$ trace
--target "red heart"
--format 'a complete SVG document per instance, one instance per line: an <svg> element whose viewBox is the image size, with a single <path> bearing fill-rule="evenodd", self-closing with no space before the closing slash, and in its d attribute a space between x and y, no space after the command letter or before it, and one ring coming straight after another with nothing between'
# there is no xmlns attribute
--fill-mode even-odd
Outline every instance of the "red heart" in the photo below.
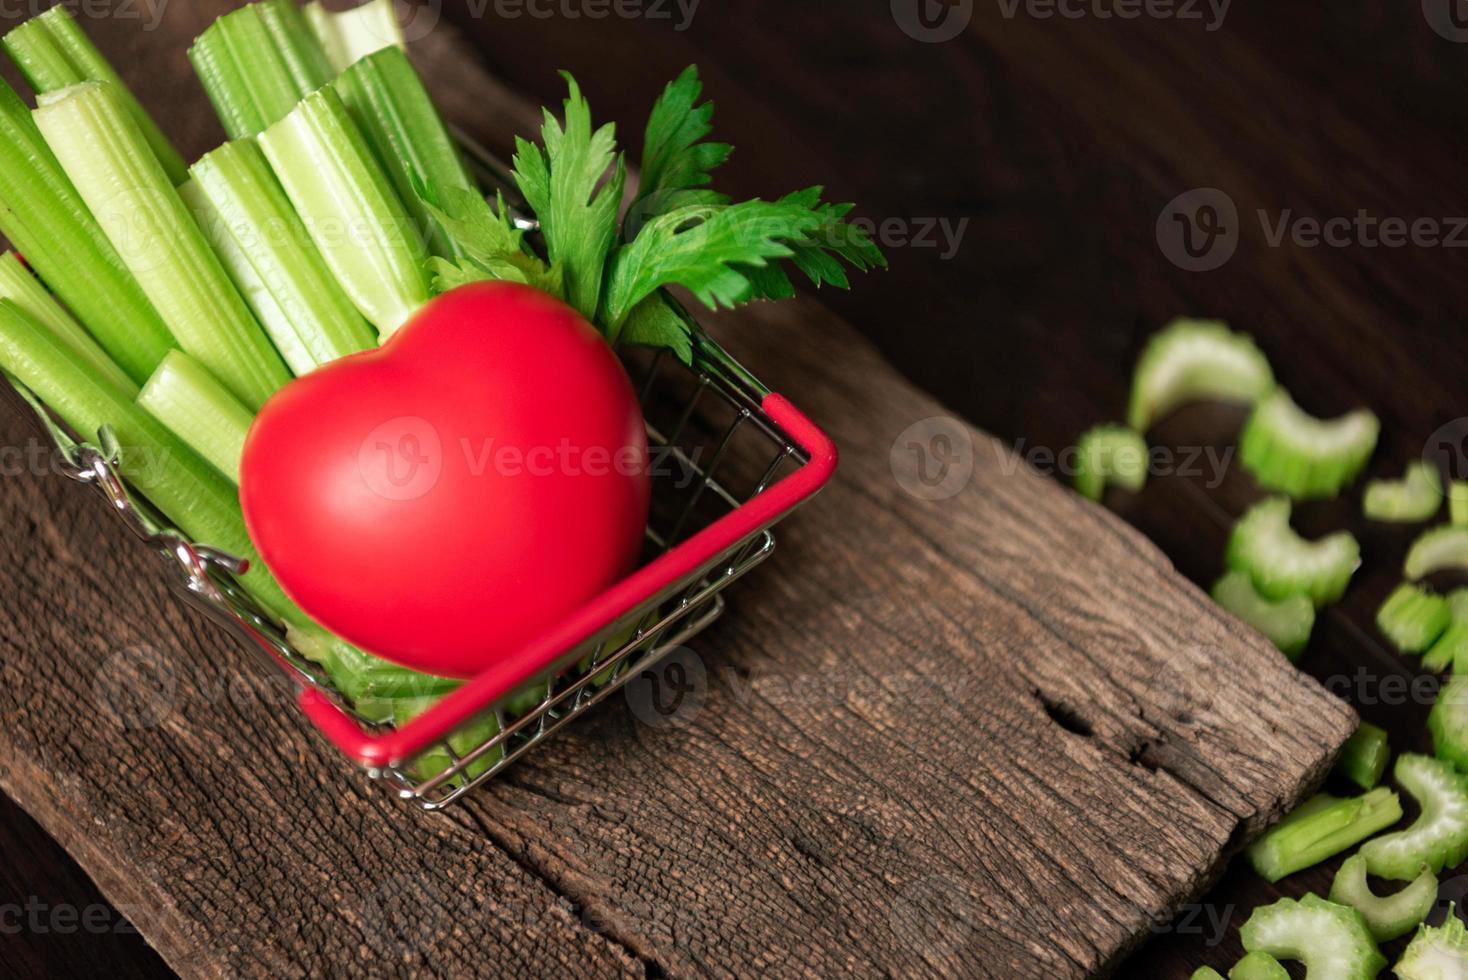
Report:
<svg viewBox="0 0 1468 980"><path fill-rule="evenodd" d="M285 386L265 405L250 431L242 462L241 497L250 536L287 593L315 620L356 645L412 669L465 678L518 649L630 571L639 552L649 508L646 435L635 393L617 358L600 334L574 310L541 292L511 283L483 283L462 287L431 302L381 348L332 363Z"/></svg>

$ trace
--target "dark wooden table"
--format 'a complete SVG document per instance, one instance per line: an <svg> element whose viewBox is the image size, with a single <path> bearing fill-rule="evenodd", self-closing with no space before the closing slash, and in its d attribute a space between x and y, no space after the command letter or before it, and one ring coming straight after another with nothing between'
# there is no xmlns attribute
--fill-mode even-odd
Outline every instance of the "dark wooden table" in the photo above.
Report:
<svg viewBox="0 0 1468 980"><path fill-rule="evenodd" d="M1357 0L1320 11L1260 5L1230 7L1220 26L1205 5L1198 18L1099 18L1088 3L1081 18L1040 17L1041 5L951 4L957 36L937 42L913 38L944 25L915 18L902 1L703 0L686 24L676 4L660 6L669 16L583 18L474 15L484 4L449 0L444 14L473 34L496 72L541 103L560 97L554 67L574 69L601 117L640 121L657 88L686 63L698 61L719 104L718 132L739 148L724 181L735 193L768 194L818 180L880 224L893 268L850 295L827 292L820 298L864 331L910 380L1042 462L1094 422L1121 416L1131 362L1148 334L1176 314L1219 316L1255 334L1300 402L1321 414L1368 403L1383 417L1384 437L1372 470L1393 474L1439 426L1464 414L1468 353L1461 339L1468 306L1460 253L1445 245L1375 246L1359 232L1339 247L1270 240L1281 217L1433 219L1446 239L1468 207L1460 170L1468 48L1445 38L1413 3L1396 10ZM1422 698L1390 696L1385 678L1413 676L1411 666L1384 648L1369 623L1413 531L1361 524L1355 498L1301 510L1306 530L1350 526L1362 537L1367 563L1346 601L1324 616L1303 666L1392 732L1394 748L1424 747ZM1187 575L1205 586L1217 573L1228 524L1255 492L1235 466L1159 477L1138 497L1114 496L1107 503L1151 537ZM1139 954L1126 973L1179 978L1204 961L1224 969L1238 953L1237 928L1254 904L1328 886L1329 869L1299 875L1274 889L1237 870ZM1223 192L1238 212L1236 251L1216 269L1184 271L1158 242L1157 221L1173 198L1209 186ZM57 846L9 806L0 818L10 893L84 906L102 901ZM19 969L39 974L105 964L112 974L152 972L162 965L136 936L53 938L26 933ZM1239 420L1236 413L1207 410L1182 413L1153 434L1163 446L1224 450Z"/></svg>

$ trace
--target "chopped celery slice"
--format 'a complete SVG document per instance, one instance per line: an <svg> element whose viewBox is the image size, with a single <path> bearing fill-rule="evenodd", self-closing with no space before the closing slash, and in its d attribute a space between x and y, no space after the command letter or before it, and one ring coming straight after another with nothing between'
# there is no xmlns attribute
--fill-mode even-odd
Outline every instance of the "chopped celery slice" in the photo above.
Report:
<svg viewBox="0 0 1468 980"><path fill-rule="evenodd" d="M240 463L245 439L254 416L197 361L181 351L171 351L142 390L137 402L200 455L216 467L238 485L240 477Z"/></svg>
<svg viewBox="0 0 1468 980"><path fill-rule="evenodd" d="M1272 601L1259 594L1247 573L1235 571L1225 575L1213 587L1212 598L1221 606L1258 630L1288 657L1297 658L1307 645L1315 620L1315 608L1309 598L1303 595L1294 595L1278 601Z"/></svg>
<svg viewBox="0 0 1468 980"><path fill-rule="evenodd" d="M1137 492L1145 485L1149 462L1148 448L1144 439L1134 430L1121 426L1105 425L1094 428L1083 434L1078 442L1075 481L1076 489L1091 500L1100 500L1108 482L1114 483L1131 492Z"/></svg>
<svg viewBox="0 0 1468 980"><path fill-rule="evenodd" d="M1453 481L1450 485L1448 493L1450 516L1450 523L1455 526L1461 526L1468 525L1468 481Z"/></svg>
<svg viewBox="0 0 1468 980"><path fill-rule="evenodd" d="M293 0L263 0L219 17L191 46L188 55L230 139L237 140L258 134L290 112L303 97L325 85L335 73Z"/></svg>
<svg viewBox="0 0 1468 980"><path fill-rule="evenodd" d="M1305 963L1308 976L1322 980L1372 980L1387 963L1360 914L1353 909L1327 901L1308 893L1298 901L1286 898L1255 910L1241 928L1240 935L1245 950L1266 952L1278 959L1298 960Z"/></svg>
<svg viewBox="0 0 1468 980"><path fill-rule="evenodd" d="M1273 497L1260 502L1249 509L1236 524L1228 544L1227 565L1232 569L1248 573L1259 592L1267 598L1279 600L1298 594L1306 595L1318 607L1334 602L1343 595L1352 576L1361 563L1359 544L1349 532L1339 532L1314 541L1303 539L1290 527L1291 503L1283 497Z"/></svg>
<svg viewBox="0 0 1468 980"><path fill-rule="evenodd" d="M360 59L387 47L406 48L406 42L392 0L368 0L354 8L339 12L329 12L319 0L313 0L304 9L305 19L336 72L344 71Z"/></svg>
<svg viewBox="0 0 1468 980"><path fill-rule="evenodd" d="M1429 868L1423 867L1419 875L1406 887L1389 896L1379 896L1372 892L1367 880L1367 860L1358 853L1344 861L1334 878L1328 898L1331 902L1355 908L1364 918L1374 938L1379 942L1386 942L1404 935L1416 928L1437 903L1438 879Z"/></svg>
<svg viewBox="0 0 1468 980"><path fill-rule="evenodd" d="M1417 820L1405 829L1370 840L1362 846L1360 853L1367 861L1369 872L1380 877L1403 881L1410 880L1420 873L1420 866L1425 865L1435 872L1458 865L1468 854L1468 787L1449 762L1421 755L1407 753L1399 756L1394 767L1394 777L1419 803L1421 812Z"/></svg>
<svg viewBox="0 0 1468 980"><path fill-rule="evenodd" d="M1468 675L1453 675L1439 691L1437 699L1428 717L1428 728L1431 733L1436 756L1451 763L1461 772L1468 773Z"/></svg>
<svg viewBox="0 0 1468 980"><path fill-rule="evenodd" d="M414 67L401 47L389 47L363 58L349 68L332 84L348 111L358 125L417 224L426 233L432 254L447 258L462 258L463 252L418 193L429 188L441 196L447 188L476 192L476 183L467 170L457 146Z"/></svg>
<svg viewBox="0 0 1468 980"><path fill-rule="evenodd" d="M1196 969L1188 980L1226 980L1217 971L1210 967L1204 966Z"/></svg>
<svg viewBox="0 0 1468 980"><path fill-rule="evenodd" d="M1451 668L1458 673L1468 673L1468 589L1457 589L1446 598L1451 619L1448 626L1422 657L1421 664L1426 671L1441 672Z"/></svg>
<svg viewBox="0 0 1468 980"><path fill-rule="evenodd" d="M260 136L260 145L298 213L345 292L385 340L430 298L425 270L428 255L422 239L362 135L333 89L325 88L307 97L297 108Z"/></svg>
<svg viewBox="0 0 1468 980"><path fill-rule="evenodd" d="M86 81L111 82L117 86L124 102L171 181L176 185L187 178L185 162L152 117L142 106L111 65L90 40L65 7L58 5L16 27L3 38L3 46L37 94L49 93Z"/></svg>
<svg viewBox="0 0 1468 980"><path fill-rule="evenodd" d="M489 714L453 731L448 740L447 747L437 746L414 759L409 765L410 771L419 779L429 779L448 769L455 762L449 751L461 758L491 738L502 729L495 714ZM401 728L430 709L442 699L442 695L396 700L392 707L392 724ZM504 756L503 746L497 746L470 764L455 780L466 779L471 780L489 769Z"/></svg>
<svg viewBox="0 0 1468 980"><path fill-rule="evenodd" d="M1363 512L1369 519L1388 522L1421 522L1431 519L1441 509L1443 494L1441 477L1435 464L1420 461L1409 465L1402 479L1394 481L1374 480L1367 484L1363 502Z"/></svg>
<svg viewBox="0 0 1468 980"><path fill-rule="evenodd" d="M1468 929L1457 915L1455 906L1450 905L1447 917L1442 925L1437 927L1419 926L1418 931L1393 969L1398 980L1461 980L1468 975Z"/></svg>
<svg viewBox="0 0 1468 980"><path fill-rule="evenodd" d="M293 616L286 614L288 639L292 646L304 656L324 667L337 687L354 705L419 697L441 696L455 690L462 682L409 670L364 652L307 620L298 613Z"/></svg>
<svg viewBox="0 0 1468 980"><path fill-rule="evenodd" d="M1244 955L1230 970L1227 980L1289 980L1289 972L1276 958L1261 950L1257 950Z"/></svg>
<svg viewBox="0 0 1468 980"><path fill-rule="evenodd" d="M1451 611L1446 599L1411 584L1399 585L1378 610L1376 621L1378 628L1398 649L1406 653L1423 653L1447 630L1451 620Z"/></svg>
<svg viewBox="0 0 1468 980"><path fill-rule="evenodd" d="M201 159L192 169L195 180L182 191L210 241L292 371L299 377L330 361L376 346L376 334L340 287L256 144L248 139L224 145Z"/></svg>
<svg viewBox="0 0 1468 980"><path fill-rule="evenodd" d="M30 111L11 88L0 79L0 230L118 365L137 385L145 381L174 342L163 322L43 140Z"/></svg>
<svg viewBox="0 0 1468 980"><path fill-rule="evenodd" d="M1414 582L1434 572L1449 569L1468 571L1468 526L1445 525L1430 529L1418 537L1409 550L1404 566L1406 576Z"/></svg>
<svg viewBox="0 0 1468 980"><path fill-rule="evenodd" d="M1332 498L1355 479L1374 451L1380 428L1379 419L1368 410L1358 410L1332 420L1319 420L1303 412L1284 389L1279 388L1256 404L1240 440L1240 460L1261 486L1300 499Z"/></svg>
<svg viewBox="0 0 1468 980"><path fill-rule="evenodd" d="M1355 733L1346 743L1337 761L1336 770L1364 790L1370 790L1377 786L1391 757L1387 733L1379 727L1363 721Z"/></svg>
<svg viewBox="0 0 1468 980"><path fill-rule="evenodd" d="M204 238L202 232L152 154L112 83L87 82L46 96L35 114L37 123L86 202L184 350L193 355L253 411L291 376Z"/></svg>
<svg viewBox="0 0 1468 980"><path fill-rule="evenodd" d="M1359 797L1341 798L1320 794L1300 805L1246 850L1248 860L1256 872L1271 882L1319 863L1349 848L1401 819L1402 811L1397 793L1380 786Z"/></svg>
<svg viewBox="0 0 1468 980"><path fill-rule="evenodd" d="M107 354L38 281L13 252L5 252L0 258L0 299L8 299L68 345L99 378L107 380L131 395L136 395L138 386Z"/></svg>
<svg viewBox="0 0 1468 980"><path fill-rule="evenodd" d="M1232 331L1222 322L1178 318L1150 339L1137 364L1133 377L1127 423L1138 432L1144 432L1155 422L1186 402L1203 399L1226 400L1254 404L1274 388L1274 378L1267 359L1247 334Z"/></svg>

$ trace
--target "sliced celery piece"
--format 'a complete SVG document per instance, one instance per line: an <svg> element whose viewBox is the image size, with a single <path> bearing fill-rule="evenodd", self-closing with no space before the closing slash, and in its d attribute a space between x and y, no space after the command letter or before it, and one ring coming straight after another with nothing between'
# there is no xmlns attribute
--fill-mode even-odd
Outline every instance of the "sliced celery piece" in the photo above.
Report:
<svg viewBox="0 0 1468 980"><path fill-rule="evenodd" d="M1230 568L1248 573L1259 592L1267 598L1280 600L1299 594L1307 595L1318 608L1336 601L1343 595L1352 576L1361 563L1359 544L1349 532L1340 532L1312 541L1301 538L1290 525L1292 506L1286 498L1276 497L1259 502L1243 515L1234 527L1228 547L1227 563Z"/></svg>
<svg viewBox="0 0 1468 980"><path fill-rule="evenodd" d="M1204 966L1196 969L1191 975L1189 980L1225 980L1224 977L1211 967Z"/></svg>
<svg viewBox="0 0 1468 980"><path fill-rule="evenodd" d="M46 290L12 251L0 255L0 298L9 300L67 344L99 378L111 382L130 395L136 395L138 386L101 348L96 342Z"/></svg>
<svg viewBox="0 0 1468 980"><path fill-rule="evenodd" d="M138 403L194 450L238 485L240 477L240 463L245 439L254 416L197 361L181 351L171 351L138 396Z"/></svg>
<svg viewBox="0 0 1468 980"><path fill-rule="evenodd" d="M1371 891L1367 879L1367 860L1358 853L1344 861L1334 878L1329 895L1330 902L1355 908L1362 915L1377 942L1386 942L1406 934L1418 926L1437 903L1438 882L1434 873L1426 867L1407 887L1387 896L1378 896Z"/></svg>
<svg viewBox="0 0 1468 980"><path fill-rule="evenodd" d="M339 690L354 704L366 705L369 711L381 709L382 703L407 698L441 696L455 690L462 682L409 670L362 651L307 620L299 611L279 613L287 620L288 641L302 655L324 667ZM387 721L391 716L389 709L379 720Z"/></svg>
<svg viewBox="0 0 1468 980"><path fill-rule="evenodd" d="M1402 584L1395 589L1379 609L1376 618L1377 628L1403 653L1421 653L1429 649L1451 623L1451 609L1444 598L1411 584Z"/></svg>
<svg viewBox="0 0 1468 980"><path fill-rule="evenodd" d="M1387 522L1421 522L1431 519L1442 508L1443 486L1437 467L1431 463L1420 461L1409 465L1402 479L1394 481L1374 480L1367 484L1363 501L1363 512L1369 519Z"/></svg>
<svg viewBox="0 0 1468 980"><path fill-rule="evenodd" d="M295 110L260 136L260 145L295 208L345 292L385 340L430 298L425 270L428 257L424 242L359 130L333 89L325 88L307 97Z"/></svg>
<svg viewBox="0 0 1468 980"><path fill-rule="evenodd" d="M405 48L406 42L392 0L367 0L354 8L339 12L329 12L319 0L306 4L304 12L309 27L324 50L333 68L338 72L344 71L360 59L387 47Z"/></svg>
<svg viewBox="0 0 1468 980"><path fill-rule="evenodd" d="M235 140L256 135L288 114L303 97L325 85L335 73L293 0L262 0L218 18L196 41L187 53L229 137Z"/></svg>
<svg viewBox="0 0 1468 980"><path fill-rule="evenodd" d="M1324 980L1373 980L1386 964L1363 918L1354 909L1326 901L1310 893L1299 900L1285 898L1255 910L1239 931L1245 950L1266 952L1280 960L1299 960L1306 964L1307 976Z"/></svg>
<svg viewBox="0 0 1468 980"><path fill-rule="evenodd" d="M187 178L185 162L153 118L130 91L112 66L90 40L65 7L58 5L16 27L3 38L3 46L37 94L44 94L87 81L111 82L117 86L124 102L171 181L176 185Z"/></svg>
<svg viewBox="0 0 1468 980"><path fill-rule="evenodd" d="M1468 929L1457 915L1455 906L1450 904L1446 921L1439 927L1421 926L1393 970L1398 980L1461 980L1468 975Z"/></svg>
<svg viewBox="0 0 1468 980"><path fill-rule="evenodd" d="M1468 589L1457 589L1447 597L1450 621L1447 627L1422 657L1421 664L1426 671L1441 672L1451 668L1455 673L1468 673Z"/></svg>
<svg viewBox="0 0 1468 980"><path fill-rule="evenodd" d="M1461 526L1468 525L1468 481L1453 481L1450 485L1448 493L1450 513L1450 523L1455 526Z"/></svg>
<svg viewBox="0 0 1468 980"><path fill-rule="evenodd" d="M301 376L328 362L376 346L376 334L337 282L256 143L244 140L224 145L201 159L192 169L194 181L184 195L217 252L295 375Z"/></svg>
<svg viewBox="0 0 1468 980"><path fill-rule="evenodd" d="M1453 675L1440 689L1435 703L1428 717L1428 727L1432 737L1435 755L1440 759L1448 761L1461 772L1468 773L1468 675Z"/></svg>
<svg viewBox="0 0 1468 980"><path fill-rule="evenodd" d="M1078 492L1092 500L1100 500L1108 483L1114 483L1131 492L1140 491L1146 482L1149 463L1148 447L1141 435L1134 430L1122 426L1104 425L1089 430L1078 440L1075 483Z"/></svg>
<svg viewBox="0 0 1468 980"><path fill-rule="evenodd" d="M1246 424L1240 442L1240 461L1263 487L1300 499L1332 498L1353 481L1366 464L1375 448L1381 424L1375 415L1364 408L1332 420L1319 420L1303 412L1284 389L1278 388L1258 403Z"/></svg>
<svg viewBox="0 0 1468 980"><path fill-rule="evenodd" d="M1245 851L1248 859L1256 872L1271 882L1319 863L1355 845L1401 819L1402 811L1397 794L1384 787L1378 787L1359 797L1341 798L1320 794L1300 805Z"/></svg>
<svg viewBox="0 0 1468 980"><path fill-rule="evenodd" d="M35 113L37 123L82 196L184 350L196 357L250 409L255 410L291 376L235 287L129 115L116 86L105 82L88 82L47 95Z"/></svg>
<svg viewBox="0 0 1468 980"><path fill-rule="evenodd" d="M1336 770L1364 790L1370 790L1378 785L1390 758L1390 751L1387 733L1379 727L1363 721L1355 733L1346 743L1337 761Z"/></svg>
<svg viewBox="0 0 1468 980"><path fill-rule="evenodd" d="M1307 645L1315 620L1315 607L1306 595L1294 595L1275 602L1259 594L1247 573L1235 571L1223 576L1214 586L1211 595L1215 602L1258 630L1289 658L1296 659Z"/></svg>
<svg viewBox="0 0 1468 980"><path fill-rule="evenodd" d="M0 79L0 229L42 279L136 385L144 382L173 343L173 338L44 141L29 110L12 89Z"/></svg>
<svg viewBox="0 0 1468 980"><path fill-rule="evenodd" d="M346 70L332 85L358 125L420 229L426 232L430 252L445 258L462 258L464 254L418 193L426 188L441 196L450 189L474 192L477 185L467 170L457 146L413 65L402 48L388 47L363 58Z"/></svg>
<svg viewBox="0 0 1468 980"><path fill-rule="evenodd" d="M1431 529L1419 536L1410 549L1404 565L1405 574L1410 580L1417 581L1432 573L1448 569L1468 570L1468 526L1445 525Z"/></svg>
<svg viewBox="0 0 1468 980"><path fill-rule="evenodd" d="M489 714L455 730L448 739L448 747L461 758L497 734L501 728L496 715ZM445 747L437 746L415 758L409 765L410 771L419 779L429 779L448 769L454 761ZM443 698L439 696L396 700L392 705L392 724L401 728L427 711ZM501 745L483 755L467 767L455 780L471 780L489 769L503 757L504 749Z"/></svg>
<svg viewBox="0 0 1468 980"><path fill-rule="evenodd" d="M1468 786L1449 762L1411 753L1399 755L1393 771L1395 780L1417 800L1421 811L1417 820L1405 829L1370 840L1361 847L1360 854L1366 858L1370 873L1387 879L1407 881L1417 876L1423 864L1436 873L1459 864L1468 856Z"/></svg>
<svg viewBox="0 0 1468 980"><path fill-rule="evenodd" d="M1138 432L1144 432L1154 423L1186 402L1205 399L1255 403L1274 389L1274 377L1267 359L1247 334L1231 331L1223 322L1179 318L1151 337L1136 367L1133 378L1127 424Z"/></svg>
<svg viewBox="0 0 1468 980"><path fill-rule="evenodd" d="M1230 970L1227 980L1289 980L1289 972L1277 959L1261 950L1257 950L1244 955Z"/></svg>

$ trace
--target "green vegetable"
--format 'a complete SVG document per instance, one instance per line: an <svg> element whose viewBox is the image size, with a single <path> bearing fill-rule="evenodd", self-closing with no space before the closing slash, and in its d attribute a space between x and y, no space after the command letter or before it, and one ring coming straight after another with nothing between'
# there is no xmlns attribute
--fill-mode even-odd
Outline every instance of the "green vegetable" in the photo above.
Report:
<svg viewBox="0 0 1468 980"><path fill-rule="evenodd" d="M246 436L253 419L252 414L199 363L182 351L170 351L138 397L138 404L166 426L186 444L238 485L240 476L240 462Z"/></svg>
<svg viewBox="0 0 1468 980"><path fill-rule="evenodd" d="M1247 572L1260 593L1270 599L1281 600L1293 595L1307 595L1318 608L1336 601L1343 595L1352 576L1361 563L1359 544L1349 532L1339 532L1315 541L1303 539L1290 527L1291 505L1284 497L1274 497L1262 501L1250 508L1235 525L1228 547L1227 564L1232 569Z"/></svg>
<svg viewBox="0 0 1468 980"><path fill-rule="evenodd" d="M1332 420L1319 420L1304 413L1281 387L1258 403L1243 430L1240 445L1240 461L1264 488L1285 493L1295 499L1331 498L1354 480L1373 453L1381 427L1378 418L1364 408Z"/></svg>
<svg viewBox="0 0 1468 980"><path fill-rule="evenodd" d="M1390 758L1390 752L1387 733L1379 727L1363 721L1355 733L1346 743L1337 761L1335 769L1364 790L1370 790L1378 785Z"/></svg>
<svg viewBox="0 0 1468 980"><path fill-rule="evenodd" d="M1448 495L1450 514L1450 523L1455 526L1461 526L1468 525L1468 481L1455 481L1450 484Z"/></svg>
<svg viewBox="0 0 1468 980"><path fill-rule="evenodd" d="M1446 600L1421 588L1408 584L1402 584L1393 592L1379 609L1376 619L1378 628L1397 648L1406 653L1420 653L1427 650L1443 633L1451 623L1451 612Z"/></svg>
<svg viewBox="0 0 1468 980"><path fill-rule="evenodd" d="M459 260L466 254L439 222L432 206L418 191L430 187L440 196L451 187L456 194L470 194L487 215L487 205L467 169L456 144L413 65L400 47L388 47L359 60L332 84L352 118L359 127L419 227L426 230L428 248L434 255Z"/></svg>
<svg viewBox="0 0 1468 980"><path fill-rule="evenodd" d="M68 174L183 349L194 356L253 411L291 376L234 286L127 111L116 85L88 81L44 97L34 118Z"/></svg>
<svg viewBox="0 0 1468 980"><path fill-rule="evenodd" d="M455 730L448 739L448 746L460 759L502 730L497 717L491 713ZM428 780L454 765L454 760L443 746L436 746L413 760L407 767L417 779ZM392 724L400 729L442 700L442 695L418 698L400 699L392 702ZM471 780L493 767L505 755L502 744L482 755L450 781L449 785L457 785L461 781Z"/></svg>
<svg viewBox="0 0 1468 980"><path fill-rule="evenodd" d="M728 144L703 141L712 132L713 103L699 103L703 88L696 67L690 65L676 80L668 85L654 106L645 129L639 196L630 209L623 237L634 238L646 221L688 205L720 205L729 203L728 197L709 188L713 172L728 159L734 148Z"/></svg>
<svg viewBox="0 0 1468 980"><path fill-rule="evenodd" d="M1364 515L1370 519L1391 522L1419 522L1431 519L1441 507L1443 495L1442 481L1436 465L1425 462L1417 462L1408 466L1403 479L1395 481L1372 480L1366 487L1363 504Z"/></svg>
<svg viewBox="0 0 1468 980"><path fill-rule="evenodd" d="M309 28L324 50L333 69L338 72L344 71L358 60L388 46L405 47L406 42L397 18L393 0L369 0L354 8L335 13L327 11L319 0L306 4L304 12Z"/></svg>
<svg viewBox="0 0 1468 980"><path fill-rule="evenodd" d="M304 97L327 83L334 73L327 57L292 0L262 0L218 18L196 41L187 53L229 137L234 140L255 136L287 115Z"/></svg>
<svg viewBox="0 0 1468 980"><path fill-rule="evenodd" d="M1296 595L1277 601L1270 600L1257 592L1250 578L1246 573L1235 571L1223 576L1213 587L1212 598L1222 607L1254 627L1291 659L1297 658L1307 645L1315 620L1315 608L1308 596Z"/></svg>
<svg viewBox="0 0 1468 980"><path fill-rule="evenodd" d="M1128 415L1128 425L1140 433L1186 402L1197 400L1220 400L1254 404L1274 390L1275 380L1267 359L1247 334L1232 331L1222 322L1180 318L1173 321L1150 339L1139 360L1133 376Z"/></svg>
<svg viewBox="0 0 1468 980"><path fill-rule="evenodd" d="M1367 860L1357 853L1342 864L1333 881L1329 896L1330 902L1355 908L1365 920L1374 938L1379 942L1386 942L1411 932L1430 912L1436 903L1438 892L1438 881L1433 872L1425 867L1409 885L1390 896L1378 896L1371 891L1367 879Z"/></svg>
<svg viewBox="0 0 1468 980"><path fill-rule="evenodd" d="M1319 863L1349 848L1401 819L1402 813L1398 795L1381 786L1359 797L1341 798L1321 793L1300 805L1246 850L1248 860L1256 872L1271 882Z"/></svg>
<svg viewBox="0 0 1468 980"><path fill-rule="evenodd" d="M112 66L90 40L64 6L55 6L15 28L3 38L3 46L37 94L46 94L86 81L109 82L117 86L122 99L169 178L176 185L186 179L186 167L183 159L153 119L128 89Z"/></svg>
<svg viewBox="0 0 1468 980"><path fill-rule="evenodd" d="M1468 788L1449 762L1421 755L1401 754L1394 767L1394 777L1419 803L1421 812L1416 821L1406 829L1373 839L1362 846L1360 853L1367 861L1370 873L1384 878L1406 881L1416 876L1424 864L1435 872L1458 865L1468 854Z"/></svg>
<svg viewBox="0 0 1468 980"><path fill-rule="evenodd" d="M1468 526L1456 526L1448 525L1429 529L1419 536L1410 549L1404 565L1406 576L1414 582L1434 572L1450 569L1468 570Z"/></svg>
<svg viewBox="0 0 1468 980"><path fill-rule="evenodd" d="M340 287L255 142L243 140L225 145L202 158L192 169L195 180L181 190L209 240L294 374L300 376L330 361L376 346L376 334Z"/></svg>
<svg viewBox="0 0 1468 980"><path fill-rule="evenodd" d="M1450 905L1447 918L1440 927L1421 926L1394 969L1395 975L1401 980L1461 980L1468 975L1468 931L1456 913L1455 907Z"/></svg>
<svg viewBox="0 0 1468 980"><path fill-rule="evenodd" d="M460 687L463 682L408 670L364 652L306 620L303 614L285 614L289 643L302 655L324 667L338 690L354 705L361 705L368 709L405 698L440 697ZM380 717L383 722L391 718L391 707Z"/></svg>
<svg viewBox="0 0 1468 980"><path fill-rule="evenodd" d="M5 252L0 258L0 299L10 299L18 308L48 329L56 337L65 342L99 379L109 381L125 392L135 395L139 387L101 348L96 342L44 288L13 252Z"/></svg>
<svg viewBox="0 0 1468 980"><path fill-rule="evenodd" d="M1308 977L1318 980L1372 980L1386 964L1363 918L1353 909L1323 900L1311 893L1297 901L1286 898L1254 911L1241 929L1240 936L1245 950L1266 952L1279 959L1299 960L1305 963Z"/></svg>
<svg viewBox="0 0 1468 980"><path fill-rule="evenodd" d="M137 385L143 383L173 343L173 338L42 138L27 107L9 86L0 80L0 233L9 239L46 284L82 323L110 357Z"/></svg>
<svg viewBox="0 0 1468 980"><path fill-rule="evenodd" d="M1100 500L1108 482L1113 482L1131 492L1137 492L1145 485L1149 462L1148 448L1144 439L1135 431L1122 426L1104 425L1091 429L1078 440L1075 485L1081 494L1093 500Z"/></svg>
<svg viewBox="0 0 1468 980"><path fill-rule="evenodd" d="M1428 727L1432 737L1436 756L1451 763L1461 772L1468 773L1468 675L1453 675L1440 690L1428 718Z"/></svg>
<svg viewBox="0 0 1468 980"><path fill-rule="evenodd" d="M261 135L258 143L335 277L361 313L376 326L383 339L392 334L430 297L424 270L428 255L423 241L363 137L334 90L328 87L306 97L296 109Z"/></svg>
<svg viewBox="0 0 1468 980"><path fill-rule="evenodd" d="M1289 980L1289 972L1279 961L1269 954L1262 951L1255 951L1244 955L1229 971L1228 980Z"/></svg>
<svg viewBox="0 0 1468 980"><path fill-rule="evenodd" d="M1189 980L1224 980L1224 978L1215 970L1210 967L1204 966L1194 971Z"/></svg>
<svg viewBox="0 0 1468 980"><path fill-rule="evenodd" d="M1457 589L1446 598L1451 620L1447 627L1422 657L1421 664L1425 670L1441 672L1451 668L1456 672L1468 672L1468 589Z"/></svg>

